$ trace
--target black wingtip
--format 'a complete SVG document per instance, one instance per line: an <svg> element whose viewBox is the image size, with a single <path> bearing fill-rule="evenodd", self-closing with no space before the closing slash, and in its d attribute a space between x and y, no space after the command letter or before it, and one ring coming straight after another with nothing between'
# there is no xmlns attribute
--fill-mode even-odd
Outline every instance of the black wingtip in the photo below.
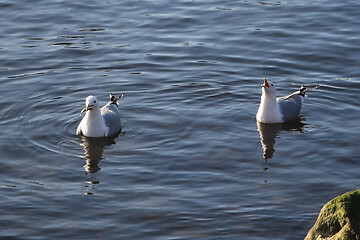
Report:
<svg viewBox="0 0 360 240"><path fill-rule="evenodd" d="M302 85L299 90L299 95L303 96L304 97L307 90L305 86L306 85Z"/></svg>
<svg viewBox="0 0 360 240"><path fill-rule="evenodd" d="M299 90L300 94L300 95L305 96L306 92L308 92L308 91L316 89L320 87L320 85L315 85L314 87L308 88L307 88L303 85L302 85Z"/></svg>
<svg viewBox="0 0 360 240"><path fill-rule="evenodd" d="M122 94L118 97L117 97L112 93L108 94L110 95L110 103L115 105L118 106L118 105L117 101L125 95L125 93Z"/></svg>

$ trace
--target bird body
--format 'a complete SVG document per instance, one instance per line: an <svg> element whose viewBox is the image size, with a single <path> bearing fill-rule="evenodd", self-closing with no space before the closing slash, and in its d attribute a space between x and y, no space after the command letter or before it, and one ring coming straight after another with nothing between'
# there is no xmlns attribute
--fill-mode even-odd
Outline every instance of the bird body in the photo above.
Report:
<svg viewBox="0 0 360 240"><path fill-rule="evenodd" d="M121 124L120 115L117 103L117 100L124 95L119 96L121 97L116 98L110 93L110 101L106 105L99 109L99 104L97 98L94 96L88 96L85 102L86 108L82 109L81 113L85 112L85 115L78 126L76 132L77 135L83 135L87 137L107 137L114 136L120 132L122 127Z"/></svg>

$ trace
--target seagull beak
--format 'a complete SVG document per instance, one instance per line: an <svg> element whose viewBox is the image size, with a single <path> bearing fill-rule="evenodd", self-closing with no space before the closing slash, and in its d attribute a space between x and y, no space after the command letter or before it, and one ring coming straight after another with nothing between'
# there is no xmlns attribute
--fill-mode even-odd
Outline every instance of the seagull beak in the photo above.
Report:
<svg viewBox="0 0 360 240"><path fill-rule="evenodd" d="M270 87L265 77L264 79L264 84L260 85L263 87L268 88Z"/></svg>
<svg viewBox="0 0 360 240"><path fill-rule="evenodd" d="M90 105L85 108L81 110L80 114L82 114L84 112L92 109L93 105Z"/></svg>

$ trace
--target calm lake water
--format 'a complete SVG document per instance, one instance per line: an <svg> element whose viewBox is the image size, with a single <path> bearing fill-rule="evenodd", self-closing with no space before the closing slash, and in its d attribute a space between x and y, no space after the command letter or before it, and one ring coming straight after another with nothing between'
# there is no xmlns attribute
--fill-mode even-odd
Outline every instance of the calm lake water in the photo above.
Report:
<svg viewBox="0 0 360 240"><path fill-rule="evenodd" d="M303 239L314 222L322 205L339 194L359 188L360 97L360 2L355 0L275 1L154 0L94 1L5 0L0 2L0 195L0 238L16 239ZM116 139L88 139L75 136L75 130L81 118L79 114L88 95L96 95L103 104L107 103L109 92L126 94L120 105L123 127L122 133ZM299 122L282 125L260 125L254 120L260 99L263 76L277 84L278 96L289 94L304 84L308 86L319 84L321 88L311 91L305 101Z"/></svg>

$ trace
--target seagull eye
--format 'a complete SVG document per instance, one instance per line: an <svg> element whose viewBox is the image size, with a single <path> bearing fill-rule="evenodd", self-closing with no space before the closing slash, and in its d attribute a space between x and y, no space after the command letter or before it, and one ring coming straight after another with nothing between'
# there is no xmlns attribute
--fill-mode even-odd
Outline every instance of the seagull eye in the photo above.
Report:
<svg viewBox="0 0 360 240"><path fill-rule="evenodd" d="M96 100L93 102L96 103Z"/></svg>
<svg viewBox="0 0 360 240"><path fill-rule="evenodd" d="M271 86L274 86L274 84L271 84Z"/></svg>

